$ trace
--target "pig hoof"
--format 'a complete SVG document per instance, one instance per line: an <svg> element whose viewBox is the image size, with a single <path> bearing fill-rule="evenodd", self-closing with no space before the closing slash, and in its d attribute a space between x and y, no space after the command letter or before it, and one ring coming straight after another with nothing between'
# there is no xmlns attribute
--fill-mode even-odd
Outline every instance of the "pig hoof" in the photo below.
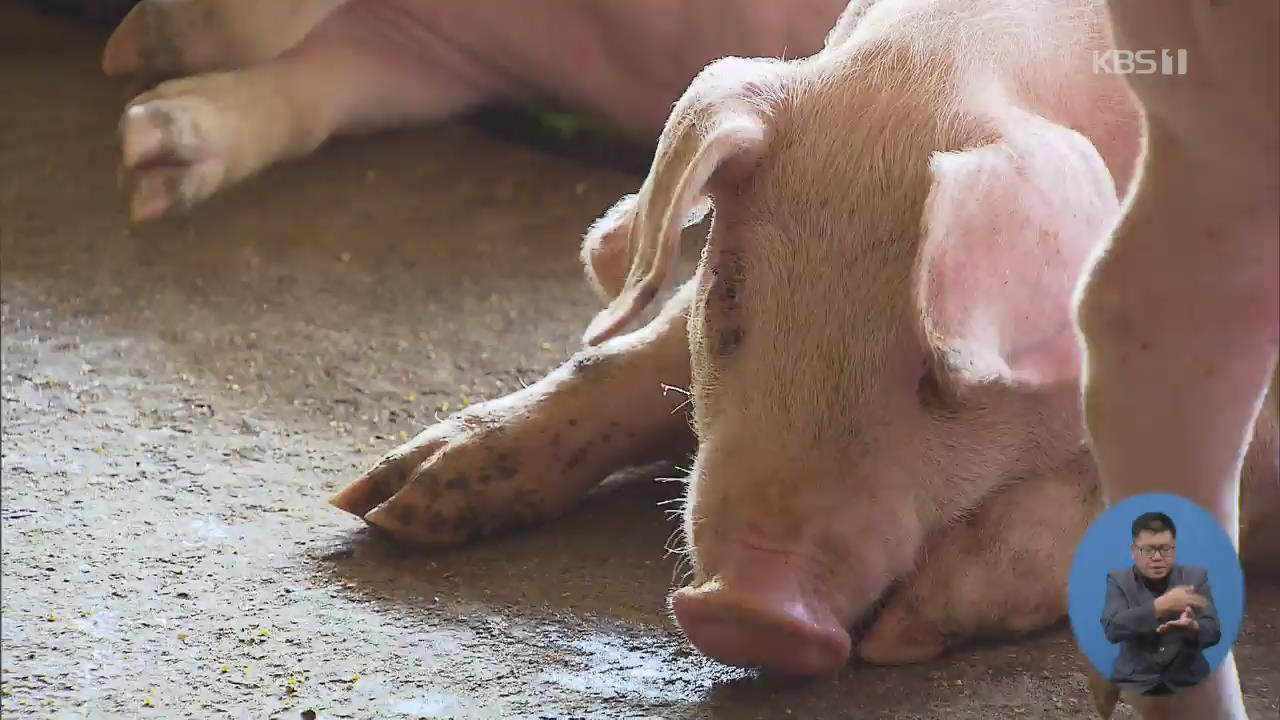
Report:
<svg viewBox="0 0 1280 720"><path fill-rule="evenodd" d="M499 413L486 414L469 412L433 426L395 450L331 498L330 504L360 517L402 541L429 548L454 546L506 530L532 525L555 516L594 481L590 477L553 463L557 454L556 442L548 442L549 430L545 422L514 420ZM550 478L545 474L550 467L556 468Z"/></svg>
<svg viewBox="0 0 1280 720"><path fill-rule="evenodd" d="M857 650L858 657L865 662L876 665L899 665L923 662L939 656L946 647L945 640L933 623L913 612L908 611L899 605L891 605L879 613L877 618L859 644Z"/></svg>
<svg viewBox="0 0 1280 720"><path fill-rule="evenodd" d="M231 123L224 104L200 94L181 92L190 79L165 83L131 102L121 120L119 130L122 146L122 183L129 198L131 219L138 222L154 219L175 209L186 209L211 195L228 180L231 150L236 140L231 133Z"/></svg>

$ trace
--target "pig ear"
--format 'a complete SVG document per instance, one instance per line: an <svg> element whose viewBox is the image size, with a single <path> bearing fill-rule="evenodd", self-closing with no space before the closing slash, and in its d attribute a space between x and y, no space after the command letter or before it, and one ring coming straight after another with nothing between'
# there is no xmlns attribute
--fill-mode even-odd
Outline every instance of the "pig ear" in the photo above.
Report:
<svg viewBox="0 0 1280 720"><path fill-rule="evenodd" d="M1075 380L1080 372L1080 355L1071 312L1073 293L1091 251L1110 229L1120 210L1113 180L1094 146L1079 133L1027 113L1019 113L998 124L998 140L967 151L938 153L931 158L932 186L925 206L916 290L926 343L940 376L956 389L975 384L1035 385Z"/></svg>
<svg viewBox="0 0 1280 720"><path fill-rule="evenodd" d="M589 284L605 302L611 301L621 293L630 269L630 240L636 214L637 194L628 194L621 198L587 229L581 247L581 257ZM680 228L683 229L701 222L711 207L710 198L705 196L692 210Z"/></svg>
<svg viewBox="0 0 1280 720"><path fill-rule="evenodd" d="M741 109L727 110L704 100L682 113L678 105L660 138L651 169L632 206L614 215L607 224L596 228L595 233L626 230L630 268L620 292L607 307L594 318L584 335L585 345L596 345L614 335L653 301L670 271L677 253L681 232L686 226L701 219L708 206L707 185L713 174L729 160L757 153L764 140L764 127L760 117L743 103Z"/></svg>

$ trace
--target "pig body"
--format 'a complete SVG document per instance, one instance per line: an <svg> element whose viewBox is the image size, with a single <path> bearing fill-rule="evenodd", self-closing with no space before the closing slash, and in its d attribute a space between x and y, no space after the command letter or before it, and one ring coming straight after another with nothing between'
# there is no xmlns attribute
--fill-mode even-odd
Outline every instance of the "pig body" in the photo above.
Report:
<svg viewBox="0 0 1280 720"><path fill-rule="evenodd" d="M725 58L710 65L693 81L668 118L650 173L637 194L625 197L588 230L582 249L591 282L610 305L589 325L585 348L543 380L517 393L463 411L400 446L331 502L408 541L432 547L453 544L560 514L609 471L697 449L682 515L691 582L671 597L673 613L695 647L725 663L820 675L840 668L853 650L876 663L917 661L974 636L1015 634L1054 623L1065 613L1065 581L1075 543L1102 505L1080 411L1080 353L1071 319L1071 297L1086 262L1118 214L1139 154L1139 113L1121 78L1092 73L1092 53L1108 47L1102 1L1030 2L1023 0L884 0L850 4L820 52L799 60ZM646 326L623 332L662 286L683 229L715 207L699 269ZM1277 464L1274 423L1259 423L1246 467L1251 512L1275 517ZM692 423L676 411L686 399L660 393L660 385L692 386Z"/></svg>
<svg viewBox="0 0 1280 720"><path fill-rule="evenodd" d="M1090 264L1077 299L1077 318L1087 359L1084 386L1085 419L1101 472L1101 485L1108 502L1151 491L1177 492L1208 508L1234 540L1240 525L1240 471L1270 379L1272 390L1267 414L1276 415L1277 349L1280 345L1280 110L1277 70L1280 5L1273 2L1189 2L1169 4L1143 0L1112 0L1109 11L1116 47L1126 50L1176 49L1185 55L1185 74L1127 75L1127 80L1144 111L1146 136L1140 180L1127 199L1123 215ZM1154 709L1171 717L1240 718L1245 714L1233 659L1230 655L1207 681Z"/></svg>
<svg viewBox="0 0 1280 720"><path fill-rule="evenodd" d="M466 2L390 0L143 0L119 26L104 49L103 66L107 74L174 78L131 100L120 126L132 218L146 220L192 204L283 159L305 155L332 136L442 119L491 102L553 97L604 118L642 138L659 132L673 102L703 65L723 55L806 55L816 51L844 4L843 0L655 0L643 3L549 0L522 1L516 13L508 0L479 0Z"/></svg>

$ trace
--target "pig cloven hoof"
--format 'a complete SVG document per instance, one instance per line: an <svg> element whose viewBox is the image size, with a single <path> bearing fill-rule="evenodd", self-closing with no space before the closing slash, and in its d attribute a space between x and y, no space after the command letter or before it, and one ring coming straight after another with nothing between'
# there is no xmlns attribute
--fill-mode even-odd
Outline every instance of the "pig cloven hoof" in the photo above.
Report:
<svg viewBox="0 0 1280 720"><path fill-rule="evenodd" d="M329 500L330 504L335 507L358 517L362 517L385 501L402 487L408 479L403 477L393 477L387 473L369 473L352 482L333 495Z"/></svg>

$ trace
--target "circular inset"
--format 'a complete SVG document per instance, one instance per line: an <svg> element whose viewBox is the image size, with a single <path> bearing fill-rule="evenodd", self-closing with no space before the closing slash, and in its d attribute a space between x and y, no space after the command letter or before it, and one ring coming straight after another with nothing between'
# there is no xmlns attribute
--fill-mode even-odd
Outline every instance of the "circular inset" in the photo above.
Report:
<svg viewBox="0 0 1280 720"><path fill-rule="evenodd" d="M1076 549L1068 582L1068 608L1071 625L1081 651L1098 672L1122 690L1140 694L1168 694L1199 683L1218 667L1236 640L1243 614L1244 586L1240 562L1228 535L1209 513L1191 500L1172 494L1154 493L1131 497L1110 506L1088 527Z"/></svg>

